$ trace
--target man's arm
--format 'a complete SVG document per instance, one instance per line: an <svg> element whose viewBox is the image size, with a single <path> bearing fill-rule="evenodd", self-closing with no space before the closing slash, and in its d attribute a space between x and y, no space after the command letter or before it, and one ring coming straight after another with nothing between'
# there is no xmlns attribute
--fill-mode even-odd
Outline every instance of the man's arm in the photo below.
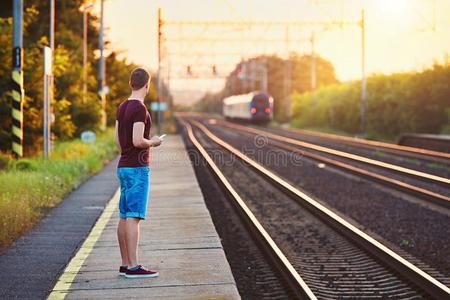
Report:
<svg viewBox="0 0 450 300"><path fill-rule="evenodd" d="M138 148L142 148L146 149L146 148L159 146L161 144L161 140L158 136L153 136L150 140L145 138L144 137L144 132L145 126L144 122L137 122L133 123L133 132L132 141L134 146Z"/></svg>
<svg viewBox="0 0 450 300"><path fill-rule="evenodd" d="M120 154L121 152L121 148L119 140L118 127L118 122L116 119L115 126L115 138L114 136L115 143L119 151Z"/></svg>

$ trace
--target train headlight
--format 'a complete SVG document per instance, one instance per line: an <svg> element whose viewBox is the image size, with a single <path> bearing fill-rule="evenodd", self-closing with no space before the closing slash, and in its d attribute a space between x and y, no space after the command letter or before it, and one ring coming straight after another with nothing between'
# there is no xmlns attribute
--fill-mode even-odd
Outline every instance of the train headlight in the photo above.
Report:
<svg viewBox="0 0 450 300"><path fill-rule="evenodd" d="M256 112L256 108L252 107L254 108L251 108L250 112L253 114L257 113Z"/></svg>
<svg viewBox="0 0 450 300"><path fill-rule="evenodd" d="M270 113L271 111L269 107L266 107L265 109L265 113Z"/></svg>

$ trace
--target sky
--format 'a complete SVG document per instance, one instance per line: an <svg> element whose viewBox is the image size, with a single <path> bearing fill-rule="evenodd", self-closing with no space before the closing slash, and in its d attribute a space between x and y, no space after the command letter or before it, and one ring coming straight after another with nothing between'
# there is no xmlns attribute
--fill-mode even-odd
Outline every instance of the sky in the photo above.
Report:
<svg viewBox="0 0 450 300"><path fill-rule="evenodd" d="M219 73L225 76L243 58L250 57L259 51L263 53L276 53L281 56L285 56L287 52L311 53L310 35L314 31L316 52L334 65L338 79L342 81L361 79L361 29L357 24L361 17L361 9L365 9L366 29L366 70L368 74L400 72L425 69L437 61L442 61L450 51L450 0L251 0L154 0L105 0L105 24L108 29L106 34L114 50L124 51L122 55L130 61L153 70L157 70L157 7L161 8L163 20L186 20L281 21L301 22L306 21L331 21L342 20L351 24L341 27L333 26L326 28L306 25L298 29L289 29L289 43L286 47L286 34L284 30L256 27L245 34L242 29L218 28L208 28L206 34L204 28L165 26L164 31L167 52L175 52L170 58L171 81L170 86L176 101L185 103L193 101L206 91L218 91L223 85L223 79L195 80L176 77L185 77L185 68L189 65L202 76L211 65L216 65ZM200 35L205 38L214 39L218 37L231 38L232 42L220 42L213 47L211 43L193 42L185 43L181 46L171 39L190 37L194 39ZM251 36L261 36L278 40L274 43L261 45L237 42L236 37L240 34L245 38ZM99 0L96 0L95 13L99 10ZM197 57L193 57L189 52L196 52ZM226 52L233 52L234 57Z"/></svg>

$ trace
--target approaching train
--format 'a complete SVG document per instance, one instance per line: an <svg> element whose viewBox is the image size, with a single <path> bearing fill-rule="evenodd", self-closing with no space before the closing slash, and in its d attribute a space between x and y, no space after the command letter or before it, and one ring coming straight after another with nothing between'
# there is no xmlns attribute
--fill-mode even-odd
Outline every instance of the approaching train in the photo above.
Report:
<svg viewBox="0 0 450 300"><path fill-rule="evenodd" d="M223 115L228 120L233 120L246 121L254 123L267 123L271 121L273 117L273 98L269 94L258 91L257 91L246 94L231 96L223 99Z"/></svg>

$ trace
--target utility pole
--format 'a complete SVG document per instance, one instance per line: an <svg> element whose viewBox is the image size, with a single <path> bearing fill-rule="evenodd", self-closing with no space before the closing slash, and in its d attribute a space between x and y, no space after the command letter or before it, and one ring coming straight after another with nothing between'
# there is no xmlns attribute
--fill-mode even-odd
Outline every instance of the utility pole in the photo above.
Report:
<svg viewBox="0 0 450 300"><path fill-rule="evenodd" d="M311 71L310 69L311 77L311 89L313 106L315 106L316 102L316 96L315 94L317 77L316 76L316 63L315 38L315 34L316 33L312 32L311 37Z"/></svg>
<svg viewBox="0 0 450 300"><path fill-rule="evenodd" d="M51 150L51 132L52 112L51 105L53 97L54 80L53 75L52 68L53 64L54 42L55 14L55 0L50 0L50 10L49 14L50 18L49 27L49 47L44 47L43 52L43 109L42 113L43 119L43 155L45 159L49 157Z"/></svg>
<svg viewBox="0 0 450 300"><path fill-rule="evenodd" d="M286 54L286 58L284 66L284 95L285 99L284 104L284 109L283 113L286 120L283 121L289 121L290 117L290 109L291 101L290 97L291 89L291 63L289 55L289 26L285 26L285 40Z"/></svg>
<svg viewBox="0 0 450 300"><path fill-rule="evenodd" d="M190 20L176 20L164 19L163 25L165 30L164 35L164 45L169 47L164 52L163 60L173 59L171 64L175 66L172 78L186 79L183 72L179 71L183 66L195 64L191 62L194 58L197 63L204 63L208 66L212 65L207 60L218 55L228 58L227 61L240 60L240 64L236 67L237 79L230 82L233 93L238 94L245 93L250 87L250 78L246 78L251 72L246 70L246 65L251 61L251 57L257 57L267 52L263 45L278 46L285 46L287 58L283 57L283 94L275 106L277 113L281 118L286 119L290 118L290 96L292 81L291 75L293 66L289 58L290 42L305 42L305 38L291 37L291 29L296 32L312 27L315 28L316 38L318 26L324 31L347 26L361 26L360 19L354 20L344 20L342 16L343 8L341 4L341 20L333 21L316 20L300 21L289 21L281 20L277 21L229 20L208 21ZM221 46L219 54L210 47L211 43ZM192 52L188 48L184 46L194 43L198 46ZM261 37L253 38L259 34L259 28L267 33ZM215 34L218 30L224 34L219 35ZM285 29L285 36L279 34ZM240 29L240 34L236 34L236 29ZM249 45L249 49L244 49L244 45ZM316 62L316 77L318 72ZM316 86L318 82L316 78Z"/></svg>
<svg viewBox="0 0 450 300"><path fill-rule="evenodd" d="M17 158L21 158L23 155L23 102L25 91L24 93L23 80L23 4L23 0L13 0L13 35L12 68L13 66L12 75L12 149L13 155Z"/></svg>
<svg viewBox="0 0 450 300"><path fill-rule="evenodd" d="M51 49L53 53L54 51L54 42L55 16L55 0L50 0L50 15L49 42L49 46Z"/></svg>
<svg viewBox="0 0 450 300"><path fill-rule="evenodd" d="M103 38L104 32L104 0L101 0L101 14L99 38L99 44L100 56L99 60L98 81L98 91L100 95L101 99L101 108L102 106L101 115L101 130L106 130L106 98L105 81L106 83L105 76L106 72L105 71L104 46L104 42Z"/></svg>
<svg viewBox="0 0 450 300"><path fill-rule="evenodd" d="M432 30L434 32L436 32L437 28L436 23L436 9L437 3L436 5L436 0L434 0L432 1L433 9L433 13Z"/></svg>
<svg viewBox="0 0 450 300"><path fill-rule="evenodd" d="M158 103L157 107L158 109L156 113L157 119L157 130L159 136L161 133L161 107L162 89L161 58L161 47L162 47L161 43L162 33L161 29L162 25L161 14L161 8L158 8L157 14L158 22L157 26L158 30L158 61L157 82L157 103Z"/></svg>
<svg viewBox="0 0 450 300"><path fill-rule="evenodd" d="M93 8L93 2L85 4L82 8L83 16L83 103L86 103L87 87L87 59L88 45L87 41L88 29L88 11L92 6Z"/></svg>
<svg viewBox="0 0 450 300"><path fill-rule="evenodd" d="M167 97L166 101L168 102L167 104L167 108L168 106L170 110L171 109L173 108L173 99L170 98L170 71L171 65L170 60L167 60L167 66L166 81Z"/></svg>
<svg viewBox="0 0 450 300"><path fill-rule="evenodd" d="M50 47L45 46L43 49L43 106L42 110L43 114L43 156L45 160L49 157L51 150L51 100L52 72L52 51Z"/></svg>
<svg viewBox="0 0 450 300"><path fill-rule="evenodd" d="M360 136L364 136L365 132L366 112L366 82L365 59L365 13L364 8L361 12L361 20L360 24L361 30L361 40L362 44L361 46L362 54L361 52L362 66L362 73L361 88L360 111Z"/></svg>

